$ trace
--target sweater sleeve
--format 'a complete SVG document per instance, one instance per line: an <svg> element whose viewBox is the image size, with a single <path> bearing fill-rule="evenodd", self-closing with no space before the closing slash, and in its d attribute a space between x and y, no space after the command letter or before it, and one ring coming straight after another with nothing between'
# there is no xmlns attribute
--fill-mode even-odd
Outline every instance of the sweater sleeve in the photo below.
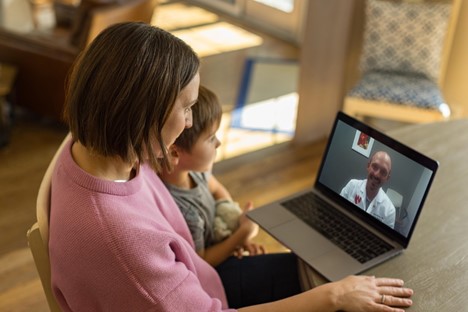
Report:
<svg viewBox="0 0 468 312"><path fill-rule="evenodd" d="M196 255L191 246L176 234L160 229L156 230L147 223L141 221L137 227L133 221L132 226L124 229L125 235L121 233L122 225L108 224L101 232L87 231L96 228L95 224L84 229L75 227L67 228L76 236L64 235L68 241L68 249L59 251L51 244L51 250L53 261L53 283L57 297L65 299L61 302L73 311L222 311L224 307L215 287L222 288L222 284L215 281L219 278L213 269Z"/></svg>
<svg viewBox="0 0 468 312"><path fill-rule="evenodd" d="M165 289L164 292L158 291L160 293L165 293L164 299L159 297L157 307L164 311L223 311L221 300L213 298L205 291L200 283L199 277L187 265L187 261L178 261L176 257L172 259L165 259L164 260L169 260L166 269L162 274L167 274L166 280L168 284L172 282L172 279L175 272L178 272L177 277L177 282L170 288ZM176 250L182 247L178 244L172 244L169 246L171 251L168 251L168 258L171 258L177 254L182 255ZM158 275L157 280L161 282L161 278Z"/></svg>
<svg viewBox="0 0 468 312"><path fill-rule="evenodd" d="M137 287L144 297L147 293L157 310L166 311L219 311L223 310L221 301L208 293L209 289L204 289L202 283L207 286L214 281L203 280L209 278L216 279L217 275L211 267L204 262L199 260L193 253L193 249L183 241L179 239L175 235L169 234L168 236L160 235L157 241L152 239L150 244L145 244L146 251L141 250L135 251L141 253L143 252L150 257L141 257L138 264L134 262L127 264L130 266L127 271L124 267L123 273L134 271L128 278L135 281ZM142 235L141 240L148 236Z"/></svg>

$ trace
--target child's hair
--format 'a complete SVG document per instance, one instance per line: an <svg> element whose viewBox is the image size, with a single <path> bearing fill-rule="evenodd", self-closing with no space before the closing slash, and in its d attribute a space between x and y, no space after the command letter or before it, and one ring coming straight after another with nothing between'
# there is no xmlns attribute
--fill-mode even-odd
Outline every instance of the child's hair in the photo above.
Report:
<svg viewBox="0 0 468 312"><path fill-rule="evenodd" d="M192 108L192 127L184 130L176 140L174 144L185 151L190 152L192 148L202 133L210 129L214 125L220 125L222 114L222 108L216 95L210 90L203 86L199 86L199 94L197 102Z"/></svg>

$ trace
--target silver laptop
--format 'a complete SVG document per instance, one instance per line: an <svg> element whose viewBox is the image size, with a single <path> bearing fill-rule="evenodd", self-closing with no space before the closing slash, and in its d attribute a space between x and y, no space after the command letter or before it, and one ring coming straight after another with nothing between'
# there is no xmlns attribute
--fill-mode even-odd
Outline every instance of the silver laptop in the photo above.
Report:
<svg viewBox="0 0 468 312"><path fill-rule="evenodd" d="M332 282L352 274L358 274L402 252L408 245L438 167L437 162L363 123L339 111L336 117L315 183L312 188L255 209L248 213L249 217L305 261L324 277ZM379 193L372 199L366 195L374 193L377 188ZM391 159L391 171L386 172L389 163L387 156ZM379 156L375 162L373 156L377 151ZM382 157L387 160L386 165L382 163Z"/></svg>

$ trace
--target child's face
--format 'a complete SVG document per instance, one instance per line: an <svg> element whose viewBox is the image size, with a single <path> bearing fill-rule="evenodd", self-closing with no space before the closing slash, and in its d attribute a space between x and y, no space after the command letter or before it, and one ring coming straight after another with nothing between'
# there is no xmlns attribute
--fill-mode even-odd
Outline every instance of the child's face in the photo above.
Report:
<svg viewBox="0 0 468 312"><path fill-rule="evenodd" d="M210 171L213 165L216 155L216 150L221 144L221 143L216 136L216 132L220 126L215 123L212 127L204 131L193 146L190 152L182 151L179 154L179 165L185 169L198 172L203 172Z"/></svg>

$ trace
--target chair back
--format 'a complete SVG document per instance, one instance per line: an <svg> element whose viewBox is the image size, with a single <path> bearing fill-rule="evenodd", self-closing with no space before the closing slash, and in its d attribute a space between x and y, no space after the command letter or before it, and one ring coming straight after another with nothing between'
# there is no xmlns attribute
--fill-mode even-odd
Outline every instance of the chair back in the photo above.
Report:
<svg viewBox="0 0 468 312"><path fill-rule="evenodd" d="M365 0L363 41L360 56L360 78L344 98L343 111L357 118L370 117L408 123L420 123L447 120L451 115L451 108L444 98L442 88L460 8L461 0Z"/></svg>
<svg viewBox="0 0 468 312"><path fill-rule="evenodd" d="M445 76L449 58L453 43L455 32L457 25L461 4L461 0L451 0L452 7L447 27L446 34L443 45L441 56L441 60L439 77L437 82L440 87L442 87L445 79Z"/></svg>
<svg viewBox="0 0 468 312"><path fill-rule="evenodd" d="M59 306L53 294L51 284L51 272L49 255L48 251L49 231L50 202L51 188L51 181L53 172L59 155L68 141L72 137L69 133L60 146L50 163L41 182L38 193L36 205L37 222L28 230L27 235L29 247L32 253L34 260L46 297L50 310L54 312L60 310Z"/></svg>
<svg viewBox="0 0 468 312"><path fill-rule="evenodd" d="M86 45L89 45L100 32L109 26L117 23L131 21L151 23L152 18L157 2L156 0L137 0L133 1L128 1L123 4L118 4L96 8L90 12L90 28L88 33Z"/></svg>
<svg viewBox="0 0 468 312"><path fill-rule="evenodd" d="M362 71L376 70L414 74L421 73L442 87L452 44L460 8L461 0L367 0L365 17L366 23L364 34L363 49L361 56L361 67Z"/></svg>

